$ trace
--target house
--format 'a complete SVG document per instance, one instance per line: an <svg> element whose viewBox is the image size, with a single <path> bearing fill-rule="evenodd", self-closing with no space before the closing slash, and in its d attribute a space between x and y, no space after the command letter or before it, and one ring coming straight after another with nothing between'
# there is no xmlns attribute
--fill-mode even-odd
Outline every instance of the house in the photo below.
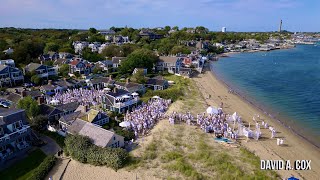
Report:
<svg viewBox="0 0 320 180"><path fill-rule="evenodd" d="M6 86L10 86L25 82L24 81L24 77L22 71L17 68L6 65L4 65L0 64L0 85L1 87Z"/></svg>
<svg viewBox="0 0 320 180"><path fill-rule="evenodd" d="M73 74L77 72L82 75L89 75L93 70L94 69L94 65L87 61L79 58L76 58L72 60L69 65L70 65L70 73Z"/></svg>
<svg viewBox="0 0 320 180"><path fill-rule="evenodd" d="M158 39L160 39L164 36L157 34L156 34L150 30L148 29L143 29L139 32L139 36L142 37L148 37L148 38L153 40Z"/></svg>
<svg viewBox="0 0 320 180"><path fill-rule="evenodd" d="M0 60L0 65L5 65L9 66L13 68L15 67L15 63L13 59L7 59L5 60Z"/></svg>
<svg viewBox="0 0 320 180"><path fill-rule="evenodd" d="M40 106L41 112L41 114L47 116L49 124L57 124L59 119L63 116L66 115L70 114L76 111L76 110L79 106L79 103L77 102L69 102L71 103L56 105L58 106L54 106L46 104L41 104Z"/></svg>
<svg viewBox="0 0 320 180"><path fill-rule="evenodd" d="M95 89L101 89L105 88L109 86L113 86L115 82L116 81L112 80L111 75L108 77L98 77L91 79L87 81L87 85L90 87L93 87Z"/></svg>
<svg viewBox="0 0 320 180"><path fill-rule="evenodd" d="M115 148L119 148L124 146L124 137L117 134L111 131L107 130L104 129L89 122L79 119L80 118L72 119L75 117L69 117L61 119L60 123L62 128L58 131L60 131L65 133L65 135L70 134L78 134L84 136L86 136L90 138L93 144L97 146L105 148L106 147Z"/></svg>
<svg viewBox="0 0 320 180"><path fill-rule="evenodd" d="M17 153L29 148L32 140L31 133L32 131L30 127L27 123L25 111L21 109L13 109L15 108L3 109L1 107L0 112L0 160L4 160L13 158Z"/></svg>
<svg viewBox="0 0 320 180"><path fill-rule="evenodd" d="M192 69L190 68L180 68L180 69L178 73L180 75L184 77L190 78L192 74Z"/></svg>
<svg viewBox="0 0 320 180"><path fill-rule="evenodd" d="M121 44L130 42L129 39L129 37L128 36L116 35L118 36L113 36L113 38L111 39L113 42L113 43L121 45Z"/></svg>
<svg viewBox="0 0 320 180"><path fill-rule="evenodd" d="M113 69L115 70L121 65L121 61L122 62L127 58L125 57L112 57Z"/></svg>
<svg viewBox="0 0 320 180"><path fill-rule="evenodd" d="M108 115L99 111L94 109L90 109L86 106L84 106L80 105L75 111L76 112L80 111L81 112L78 117L79 118L85 121L102 126L103 125L109 122L109 118Z"/></svg>
<svg viewBox="0 0 320 180"><path fill-rule="evenodd" d="M183 57L183 58L182 62L185 67L190 67L192 64L192 58L190 57Z"/></svg>
<svg viewBox="0 0 320 180"><path fill-rule="evenodd" d="M109 70L112 70L113 64L112 60L106 60L102 61L98 61L96 64L96 67L100 67L102 70L103 71L108 72L106 73L112 72Z"/></svg>
<svg viewBox="0 0 320 180"><path fill-rule="evenodd" d="M57 76L57 73L56 68L55 68L51 66L35 63L31 63L27 65L24 69L25 73L29 72L30 73L34 72L41 78L48 78L50 76Z"/></svg>
<svg viewBox="0 0 320 180"><path fill-rule="evenodd" d="M53 64L58 71L62 65L67 64L67 65L70 64L71 60L69 59L68 59L58 58L60 59L56 59L53 63Z"/></svg>
<svg viewBox="0 0 320 180"><path fill-rule="evenodd" d="M9 48L8 49L3 51L5 54L9 54L8 55L13 53L15 51L13 49Z"/></svg>
<svg viewBox="0 0 320 180"><path fill-rule="evenodd" d="M40 86L40 91L45 94L48 95L52 95L57 93L61 93L69 89L79 88L81 85L82 84L78 81L74 80L68 80L65 78L54 82L51 81L53 80L48 80L48 83L49 84Z"/></svg>
<svg viewBox="0 0 320 180"><path fill-rule="evenodd" d="M123 89L117 89L116 87L113 89L114 90L107 93L106 94L102 99L102 107L111 111L120 112L118 113L123 113L135 106L137 106L138 100L139 100L138 97L133 97L130 92Z"/></svg>
<svg viewBox="0 0 320 180"><path fill-rule="evenodd" d="M138 92L141 94L144 94L146 91L145 85L141 84L130 82L128 78L127 77L126 82L114 82L114 85L116 88L125 90L131 93Z"/></svg>
<svg viewBox="0 0 320 180"><path fill-rule="evenodd" d="M73 57L74 56L70 53L66 52L59 52L59 58L62 59L72 59Z"/></svg>
<svg viewBox="0 0 320 180"><path fill-rule="evenodd" d="M163 78L161 75L160 77L156 77L147 79L146 85L147 87L152 89L153 90L163 90L168 88L169 86L169 84L167 80L163 79Z"/></svg>
<svg viewBox="0 0 320 180"><path fill-rule="evenodd" d="M159 56L159 59L156 65L156 70L159 71L166 71L166 69L169 73L174 74L179 73L179 69L181 68L182 64L182 62L183 58L174 56Z"/></svg>
<svg viewBox="0 0 320 180"><path fill-rule="evenodd" d="M139 71L142 71L143 73L143 75L147 75L147 69L145 68L135 68L132 74L134 75L135 74Z"/></svg>
<svg viewBox="0 0 320 180"><path fill-rule="evenodd" d="M75 48L75 53L81 53L84 48L87 47L88 47L89 43L85 41L79 42L81 41L75 41L77 42L73 42L74 50Z"/></svg>
<svg viewBox="0 0 320 180"><path fill-rule="evenodd" d="M40 55L38 59L41 61L44 61L55 60L59 58L59 53L55 52L49 52L46 54Z"/></svg>

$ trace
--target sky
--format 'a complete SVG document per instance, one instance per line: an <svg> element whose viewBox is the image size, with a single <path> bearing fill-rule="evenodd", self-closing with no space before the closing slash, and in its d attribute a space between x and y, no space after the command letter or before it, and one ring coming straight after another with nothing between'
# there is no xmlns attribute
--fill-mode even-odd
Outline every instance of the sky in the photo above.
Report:
<svg viewBox="0 0 320 180"><path fill-rule="evenodd" d="M278 31L281 18L284 24L282 29L294 32L320 32L320 0L0 0L0 27L33 28L44 28L87 29L91 27L98 29L108 29L113 26L118 27L124 27L126 26L136 28L149 27L151 28L168 26L189 27L204 26L213 31L221 31L221 27L226 27L228 31L246 32L249 31Z"/></svg>

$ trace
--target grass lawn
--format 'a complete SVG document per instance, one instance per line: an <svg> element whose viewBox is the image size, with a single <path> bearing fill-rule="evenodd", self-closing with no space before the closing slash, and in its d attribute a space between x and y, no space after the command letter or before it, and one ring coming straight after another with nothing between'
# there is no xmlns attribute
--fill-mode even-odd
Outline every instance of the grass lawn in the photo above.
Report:
<svg viewBox="0 0 320 180"><path fill-rule="evenodd" d="M47 136L51 138L62 148L64 148L65 144L64 142L65 138L65 137L62 136L55 132L45 131L43 132L42 133L42 134Z"/></svg>
<svg viewBox="0 0 320 180"><path fill-rule="evenodd" d="M12 166L0 172L0 179L6 180L27 179L32 173L33 169L37 168L46 157L46 156L40 149L36 149L36 150L30 153L29 156L24 159L23 159Z"/></svg>

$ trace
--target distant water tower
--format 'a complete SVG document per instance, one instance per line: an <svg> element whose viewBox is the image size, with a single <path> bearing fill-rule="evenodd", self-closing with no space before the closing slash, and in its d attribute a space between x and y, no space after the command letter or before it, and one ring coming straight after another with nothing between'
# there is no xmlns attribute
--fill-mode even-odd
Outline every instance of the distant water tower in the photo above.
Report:
<svg viewBox="0 0 320 180"><path fill-rule="evenodd" d="M280 20L279 32L283 31L282 30L282 20Z"/></svg>
<svg viewBox="0 0 320 180"><path fill-rule="evenodd" d="M226 32L226 27L222 27L222 32Z"/></svg>

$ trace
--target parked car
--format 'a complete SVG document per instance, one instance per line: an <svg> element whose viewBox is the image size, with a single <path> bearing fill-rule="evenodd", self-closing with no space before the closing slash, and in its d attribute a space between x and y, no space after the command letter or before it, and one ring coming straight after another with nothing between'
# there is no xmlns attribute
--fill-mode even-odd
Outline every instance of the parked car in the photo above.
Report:
<svg viewBox="0 0 320 180"><path fill-rule="evenodd" d="M7 101L1 100L0 102L0 106L4 107L5 108L9 108L11 104Z"/></svg>

